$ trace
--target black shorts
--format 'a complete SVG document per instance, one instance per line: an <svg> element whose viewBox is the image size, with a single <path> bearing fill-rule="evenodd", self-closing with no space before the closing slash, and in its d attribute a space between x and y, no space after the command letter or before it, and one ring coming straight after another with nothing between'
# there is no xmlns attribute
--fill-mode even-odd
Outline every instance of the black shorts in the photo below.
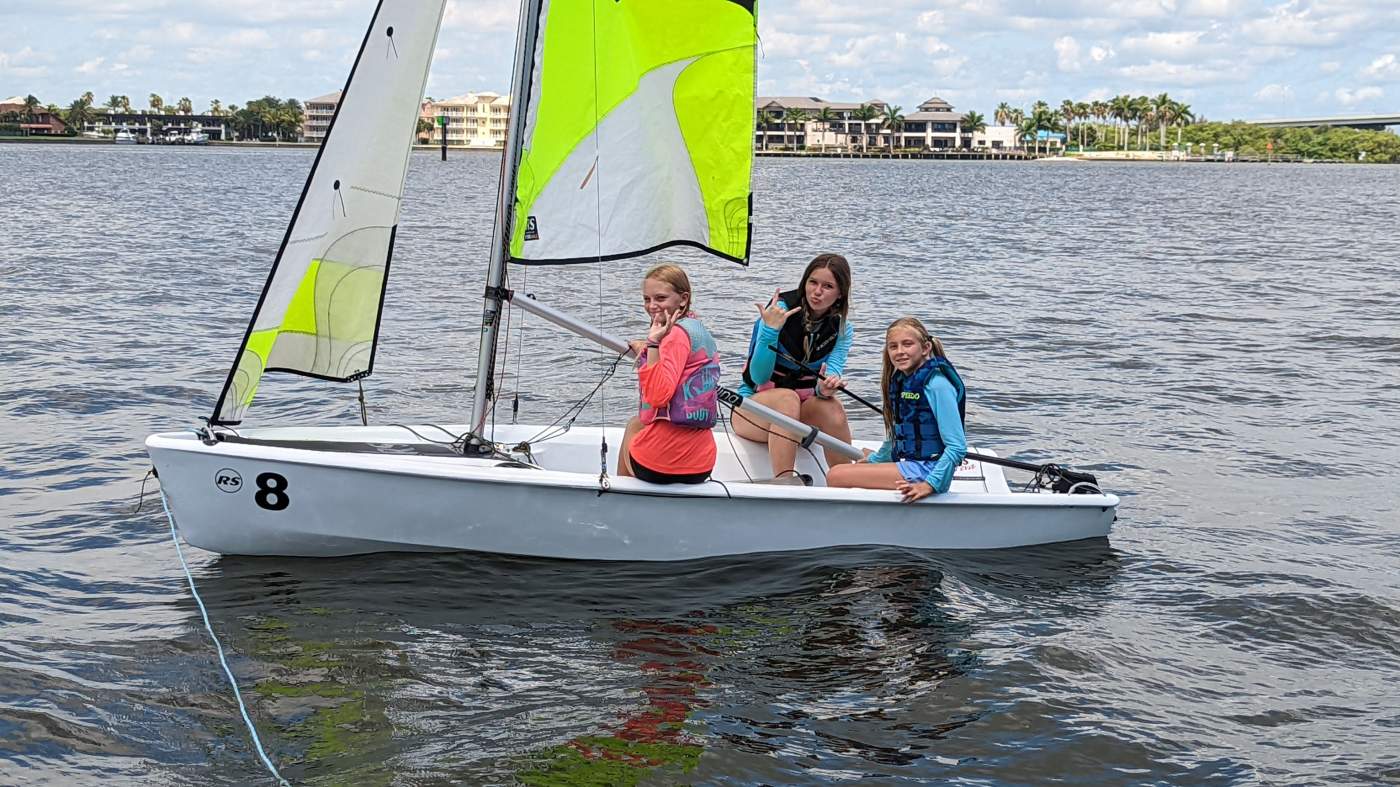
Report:
<svg viewBox="0 0 1400 787"><path fill-rule="evenodd" d="M710 475L709 471L692 474L670 474L651 470L637 461L635 457L630 457L630 462L635 477L646 482L656 484L698 484L707 481Z"/></svg>

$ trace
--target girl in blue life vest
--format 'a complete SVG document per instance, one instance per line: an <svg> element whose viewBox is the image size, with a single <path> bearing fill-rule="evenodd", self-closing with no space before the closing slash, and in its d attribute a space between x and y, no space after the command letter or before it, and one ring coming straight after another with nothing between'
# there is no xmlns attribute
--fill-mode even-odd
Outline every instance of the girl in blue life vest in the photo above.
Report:
<svg viewBox="0 0 1400 787"><path fill-rule="evenodd" d="M661 264L648 271L642 283L642 302L651 322L646 339L630 343L639 360L637 367L640 397L639 413L626 426L618 460L618 474L657 484L703 483L715 466L717 451L711 430L718 417L718 387L720 371L715 340L692 311L692 287L683 269L672 264Z"/></svg>
<svg viewBox="0 0 1400 787"><path fill-rule="evenodd" d="M965 420L965 387L957 371L947 359L940 341L929 334L920 321L912 317L903 317L893 322L887 330L882 375L883 400L886 440L878 451L866 455L865 461L831 467L827 477L827 486L896 490L904 502L913 502L929 495L948 492L955 470L966 455Z"/></svg>

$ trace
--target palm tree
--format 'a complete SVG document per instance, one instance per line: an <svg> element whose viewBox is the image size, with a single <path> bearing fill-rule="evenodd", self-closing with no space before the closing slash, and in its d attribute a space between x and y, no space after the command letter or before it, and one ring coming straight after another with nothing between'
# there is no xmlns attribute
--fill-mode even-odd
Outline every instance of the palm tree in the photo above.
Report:
<svg viewBox="0 0 1400 787"><path fill-rule="evenodd" d="M888 139L890 152L893 153L895 135L899 133L902 129L906 118L901 113L902 107L898 105L887 105L882 118L883 124L888 126L890 130Z"/></svg>
<svg viewBox="0 0 1400 787"><path fill-rule="evenodd" d="M1067 135L1066 144L1066 148L1068 141L1068 135L1077 116L1077 111L1075 103L1069 99L1064 99L1058 110L1060 116L1064 118L1065 129Z"/></svg>
<svg viewBox="0 0 1400 787"><path fill-rule="evenodd" d="M994 112L994 121L999 125L1008 125L1012 123L1013 108L1006 102L1001 102L996 108Z"/></svg>
<svg viewBox="0 0 1400 787"><path fill-rule="evenodd" d="M81 98L90 108L95 100L95 97L92 91L86 91L82 94Z"/></svg>
<svg viewBox="0 0 1400 787"><path fill-rule="evenodd" d="M968 134L967 140L969 144L962 147L971 147L972 138L976 133L985 132L987 125L984 116L976 111L969 111L963 117L961 123L962 130Z"/></svg>
<svg viewBox="0 0 1400 787"><path fill-rule="evenodd" d="M1022 117L1016 121L1017 139L1024 144L1028 140L1035 141L1038 149L1038 128L1034 117Z"/></svg>
<svg viewBox="0 0 1400 787"><path fill-rule="evenodd" d="M42 103L34 95L30 94L25 97L23 104L25 116L27 121L32 123L35 115Z"/></svg>
<svg viewBox="0 0 1400 787"><path fill-rule="evenodd" d="M1087 120L1092 116L1092 112L1090 104L1086 102L1075 102L1075 113L1077 118L1081 121ZM1079 150L1082 152L1085 145L1085 125L1082 121L1078 126L1079 134Z"/></svg>
<svg viewBox="0 0 1400 787"><path fill-rule="evenodd" d="M123 96L112 94L109 97L104 106L111 110L116 110L121 108Z"/></svg>
<svg viewBox="0 0 1400 787"><path fill-rule="evenodd" d="M1166 127L1174 121L1174 103L1168 94L1164 92L1150 99L1151 115L1159 131L1159 148L1165 156L1166 134Z"/></svg>
<svg viewBox="0 0 1400 787"><path fill-rule="evenodd" d="M867 104L863 104L852 114L861 124L861 144L862 152L867 152L869 139L867 126L866 124L875 119L881 113L874 106Z"/></svg>
<svg viewBox="0 0 1400 787"><path fill-rule="evenodd" d="M94 115L89 101L84 98L75 99L65 113L64 121L70 129L80 133L86 124L92 120Z"/></svg>
<svg viewBox="0 0 1400 787"><path fill-rule="evenodd" d="M1096 120L1097 135L1099 144L1103 141L1103 131L1101 127L1102 123L1110 116L1110 110L1108 102L1101 100L1090 103L1090 112Z"/></svg>
<svg viewBox="0 0 1400 787"><path fill-rule="evenodd" d="M221 115L222 111L222 105L221 101L217 99L210 100L209 114L215 116Z"/></svg>
<svg viewBox="0 0 1400 787"><path fill-rule="evenodd" d="M1132 99L1126 95L1114 96L1109 103L1109 115L1123 125L1123 132L1121 140L1114 140L1122 143L1122 148L1126 153L1127 147L1127 136L1126 131L1128 122L1132 115ZM1115 125L1115 135L1118 135L1117 124Z"/></svg>
<svg viewBox="0 0 1400 787"><path fill-rule="evenodd" d="M1176 143L1179 147L1181 143L1182 130L1184 126L1197 120L1189 104L1174 102L1173 114L1175 119L1174 123L1177 127L1177 138Z"/></svg>
<svg viewBox="0 0 1400 787"><path fill-rule="evenodd" d="M178 113L186 115L192 114L192 101L187 97L183 97L178 100L176 107Z"/></svg>
<svg viewBox="0 0 1400 787"><path fill-rule="evenodd" d="M826 136L830 131L832 124L836 119L835 114L830 106L823 106L818 114L816 118L822 125L823 132L822 141L822 149L825 150L825 142Z"/></svg>
<svg viewBox="0 0 1400 787"><path fill-rule="evenodd" d="M797 139L800 132L803 136L805 147L805 125L810 118L809 114L804 110L799 108L790 108L784 110L783 119L785 138L787 133L787 124L793 124L795 127L793 134L792 146L795 150L798 146Z"/></svg>
<svg viewBox="0 0 1400 787"><path fill-rule="evenodd" d="M1138 96L1132 100L1133 112L1133 116L1137 123L1137 149L1143 150L1143 142L1144 124L1150 119L1151 107L1151 99L1145 96Z"/></svg>
<svg viewBox="0 0 1400 787"><path fill-rule="evenodd" d="M158 113L163 109L164 103L162 97L157 94L153 93L149 95L149 105L151 109Z"/></svg>

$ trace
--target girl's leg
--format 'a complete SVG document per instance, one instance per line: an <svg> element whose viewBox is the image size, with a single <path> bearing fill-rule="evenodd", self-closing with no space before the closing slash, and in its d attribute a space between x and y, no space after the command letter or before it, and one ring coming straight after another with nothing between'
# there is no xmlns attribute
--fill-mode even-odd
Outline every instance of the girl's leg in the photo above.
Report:
<svg viewBox="0 0 1400 787"><path fill-rule="evenodd" d="M632 417L626 425L619 452L617 471L617 475L627 477L634 476L630 461L630 444L632 440L642 427L642 423L638 417Z"/></svg>
<svg viewBox="0 0 1400 787"><path fill-rule="evenodd" d="M731 421L738 435L743 438L768 445L771 465L775 477L794 471L798 442L784 431L774 429L775 434L769 432L769 421L737 410L732 413ZM798 395L793 390L773 388L754 394L751 399L794 419L800 418L801 404Z"/></svg>
<svg viewBox="0 0 1400 787"><path fill-rule="evenodd" d="M863 462L836 465L831 467L827 476L827 487L878 489L896 490L896 483L903 479L896 462L867 463Z"/></svg>
<svg viewBox="0 0 1400 787"><path fill-rule="evenodd" d="M846 412L841 402L835 398L824 400L814 396L801 403L800 412L800 420L831 436L848 443L852 438ZM833 467L853 461L848 458L826 448L825 455L828 466Z"/></svg>

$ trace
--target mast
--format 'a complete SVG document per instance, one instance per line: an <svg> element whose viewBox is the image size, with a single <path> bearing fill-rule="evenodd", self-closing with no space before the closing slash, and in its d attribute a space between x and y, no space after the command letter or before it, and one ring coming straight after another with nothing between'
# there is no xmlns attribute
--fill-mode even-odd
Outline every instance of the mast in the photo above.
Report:
<svg viewBox="0 0 1400 787"><path fill-rule="evenodd" d="M529 102L530 71L535 59L541 0L522 0L512 81L510 120L498 186L498 199L486 283L473 407L472 432L480 434L494 399L494 372L501 311L504 298L502 289L512 228L511 224L516 188L516 172Z"/></svg>

